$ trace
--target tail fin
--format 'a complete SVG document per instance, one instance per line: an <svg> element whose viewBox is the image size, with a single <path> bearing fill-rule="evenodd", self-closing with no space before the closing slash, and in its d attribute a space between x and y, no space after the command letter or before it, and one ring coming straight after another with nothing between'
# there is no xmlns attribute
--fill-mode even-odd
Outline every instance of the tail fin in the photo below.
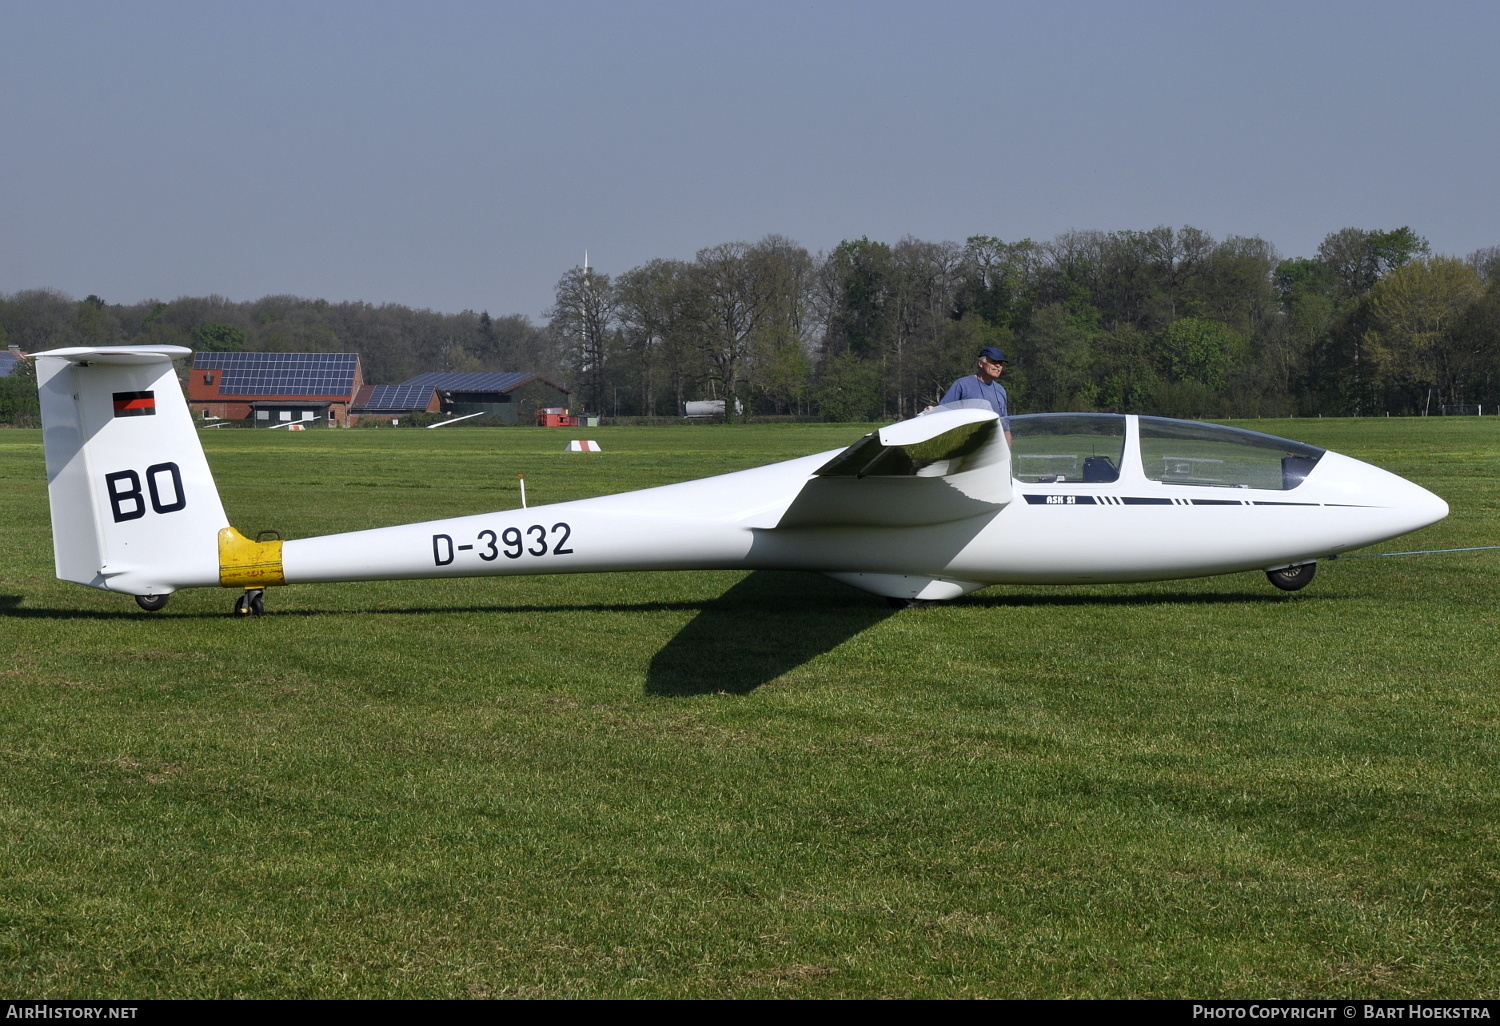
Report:
<svg viewBox="0 0 1500 1026"><path fill-rule="evenodd" d="M61 349L35 354L49 489L56 572L60 579L132 595L164 595L185 587L220 585L218 532L229 525L171 360L192 353L178 346L132 346L126 347Z"/></svg>

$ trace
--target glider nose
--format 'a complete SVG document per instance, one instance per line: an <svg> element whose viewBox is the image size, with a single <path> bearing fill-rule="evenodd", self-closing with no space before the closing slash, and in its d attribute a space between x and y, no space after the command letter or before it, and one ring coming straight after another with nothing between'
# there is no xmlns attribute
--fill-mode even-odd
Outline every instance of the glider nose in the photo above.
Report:
<svg viewBox="0 0 1500 1026"><path fill-rule="evenodd" d="M1400 499L1400 508L1412 518L1412 526L1407 530L1414 530L1431 525L1445 518L1450 510L1445 500L1424 488L1411 482L1398 478L1404 487Z"/></svg>
<svg viewBox="0 0 1500 1026"><path fill-rule="evenodd" d="M1443 499L1421 486L1388 471L1329 451L1315 472L1323 471L1322 486L1327 504L1380 511L1381 534L1387 538L1424 528L1448 516L1449 506Z"/></svg>
<svg viewBox="0 0 1500 1026"><path fill-rule="evenodd" d="M1371 481L1371 503L1385 508L1398 523L1403 533L1426 527L1448 516L1449 506L1443 499L1423 487L1389 472L1372 467L1368 468L1379 476Z"/></svg>

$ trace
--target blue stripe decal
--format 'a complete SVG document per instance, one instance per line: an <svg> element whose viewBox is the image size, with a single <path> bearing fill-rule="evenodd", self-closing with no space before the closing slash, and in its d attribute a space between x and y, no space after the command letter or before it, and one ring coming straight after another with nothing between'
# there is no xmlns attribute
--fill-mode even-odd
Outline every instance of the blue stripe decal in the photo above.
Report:
<svg viewBox="0 0 1500 1026"><path fill-rule="evenodd" d="M1301 507L1340 506L1351 508L1372 508L1348 504L1323 504L1317 503L1262 500L1206 499L1197 498L1176 500L1167 497L1109 496L1098 496L1079 494L1024 494L1024 498L1029 505L1157 505L1232 506L1250 505L1259 506L1297 506Z"/></svg>

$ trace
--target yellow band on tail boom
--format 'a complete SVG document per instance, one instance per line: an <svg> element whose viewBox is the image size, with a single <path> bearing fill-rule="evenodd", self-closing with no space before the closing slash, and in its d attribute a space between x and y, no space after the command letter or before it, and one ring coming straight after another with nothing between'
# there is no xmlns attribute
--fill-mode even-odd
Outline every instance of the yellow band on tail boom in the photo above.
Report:
<svg viewBox="0 0 1500 1026"><path fill-rule="evenodd" d="M262 587L285 584L282 566L282 540L278 538L266 541L257 541L246 537L232 527L225 527L218 532L218 545L220 568L220 585L226 587Z"/></svg>

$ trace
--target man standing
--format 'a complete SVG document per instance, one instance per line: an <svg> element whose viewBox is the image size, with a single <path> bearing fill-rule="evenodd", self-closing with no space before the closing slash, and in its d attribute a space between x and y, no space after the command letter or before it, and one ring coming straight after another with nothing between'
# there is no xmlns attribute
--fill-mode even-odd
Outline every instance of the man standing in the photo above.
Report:
<svg viewBox="0 0 1500 1026"><path fill-rule="evenodd" d="M998 383L1008 362L1002 350L992 345L979 350L976 373L956 380L942 397L941 403L945 404L961 400L976 399L987 401L999 416L1008 443L1012 440L1008 412L1008 398L1005 388Z"/></svg>

